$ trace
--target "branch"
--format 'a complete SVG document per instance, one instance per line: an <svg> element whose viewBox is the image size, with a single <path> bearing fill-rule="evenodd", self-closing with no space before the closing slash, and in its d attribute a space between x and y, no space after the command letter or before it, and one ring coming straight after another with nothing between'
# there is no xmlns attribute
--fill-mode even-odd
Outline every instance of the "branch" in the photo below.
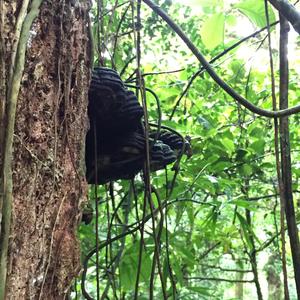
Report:
<svg viewBox="0 0 300 300"><path fill-rule="evenodd" d="M181 29L161 8L150 0L143 0L146 4L166 22L172 29L183 41L192 52L207 71L214 81L226 92L234 99L239 103L254 113L263 116L270 118L288 116L300 112L300 105L295 106L291 108L284 109L276 111L265 110L254 105L240 95L225 82L220 78L202 54L191 41L184 33Z"/></svg>
<svg viewBox="0 0 300 300"><path fill-rule="evenodd" d="M221 278L217 278L201 277L184 277L184 279L189 280L195 280L204 281L202 280L209 281L214 281L223 282L240 283L254 283L254 280L237 280Z"/></svg>
<svg viewBox="0 0 300 300"><path fill-rule="evenodd" d="M297 223L296 225L297 219L293 202L292 183L291 147L290 141L289 118L282 118L280 121L280 131L281 165L281 174L283 183L283 187L285 210L287 224L293 263L297 294L300 300L300 244ZM288 38L289 24L281 14L280 17L280 92L280 108L287 108L289 104L288 98L289 76L288 53L287 44L288 46Z"/></svg>
<svg viewBox="0 0 300 300"><path fill-rule="evenodd" d="M247 270L237 269L233 269L223 268L219 266L210 265L206 264L201 264L199 265L207 268L217 269L221 271L228 272L246 273L250 273L253 271L251 270Z"/></svg>
<svg viewBox="0 0 300 300"><path fill-rule="evenodd" d="M297 33L300 34L300 12L297 11L294 5L293 5L286 0L268 0L272 5L272 6L278 10L280 14L286 18L291 24Z"/></svg>

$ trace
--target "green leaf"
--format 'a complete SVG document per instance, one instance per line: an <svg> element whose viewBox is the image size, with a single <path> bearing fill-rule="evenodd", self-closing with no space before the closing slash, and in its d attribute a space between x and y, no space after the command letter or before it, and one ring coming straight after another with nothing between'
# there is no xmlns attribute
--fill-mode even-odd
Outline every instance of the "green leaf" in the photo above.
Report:
<svg viewBox="0 0 300 300"><path fill-rule="evenodd" d="M212 126L208 120L201 116L199 116L198 115L197 120L199 123L200 124L206 129L210 129Z"/></svg>
<svg viewBox="0 0 300 300"><path fill-rule="evenodd" d="M236 152L236 160L239 161L243 161L246 157L246 156L249 152L245 149L239 148Z"/></svg>
<svg viewBox="0 0 300 300"><path fill-rule="evenodd" d="M227 168L231 166L231 163L227 161L220 161L218 162L213 166L214 170L218 172L222 171Z"/></svg>
<svg viewBox="0 0 300 300"><path fill-rule="evenodd" d="M223 13L219 13L215 14L206 20L203 25L200 32L203 42L208 49L213 49L224 42L224 26L225 18Z"/></svg>
<svg viewBox="0 0 300 300"><path fill-rule="evenodd" d="M186 207L187 213L187 217L188 215L189 222L191 225L194 224L194 218L195 218L194 214L194 210L193 206L189 205Z"/></svg>
<svg viewBox="0 0 300 300"><path fill-rule="evenodd" d="M124 290L129 290L134 288L135 284L136 277L138 264L139 254L139 243L136 243L130 247L125 253L123 257L122 261L120 265L120 278L122 286ZM152 262L149 254L144 252L142 256L141 278L141 282L148 282L150 277L151 272L151 268Z"/></svg>
<svg viewBox="0 0 300 300"><path fill-rule="evenodd" d="M254 248L253 247L252 243L251 242L249 231L249 226L246 220L242 215L237 212L237 216L239 220L244 237L247 244L250 249Z"/></svg>
<svg viewBox="0 0 300 300"><path fill-rule="evenodd" d="M178 281L181 286L184 286L184 279L179 261L177 257L173 257L172 262L172 267Z"/></svg>
<svg viewBox="0 0 300 300"><path fill-rule="evenodd" d="M248 201L244 200L234 200L230 201L230 204L236 205L236 206L245 208L252 211L256 211L255 203L253 202Z"/></svg>
<svg viewBox="0 0 300 300"><path fill-rule="evenodd" d="M206 190L213 194L215 193L215 188L214 184L210 183L212 182L206 178L204 178L202 177L200 181L198 183L199 188L204 189L202 190Z"/></svg>
<svg viewBox="0 0 300 300"><path fill-rule="evenodd" d="M217 161L218 161L219 157L218 155L213 155L215 154L212 155L206 160L208 164L211 164Z"/></svg>
<svg viewBox="0 0 300 300"><path fill-rule="evenodd" d="M261 28L266 26L268 24L266 23L265 10L264 1L250 0L245 0L233 6L236 8L243 14L254 24L258 27ZM271 7L269 5L269 13L270 23L276 22L275 21L275 15Z"/></svg>
<svg viewBox="0 0 300 300"><path fill-rule="evenodd" d="M226 18L226 24L233 26L235 26L237 22L237 19L235 15L231 14L229 15L227 15Z"/></svg>
<svg viewBox="0 0 300 300"><path fill-rule="evenodd" d="M242 165L240 168L239 166L239 171L241 175L245 176L249 176L253 173L253 169L251 165L247 164Z"/></svg>
<svg viewBox="0 0 300 300"><path fill-rule="evenodd" d="M197 293L204 296L211 296L210 292L209 294L209 289L206 287L199 287L201 286L194 287L188 286L187 289L189 290Z"/></svg>
<svg viewBox="0 0 300 300"><path fill-rule="evenodd" d="M253 128L250 129L252 130L249 130L249 134L253 137L257 137L258 138L262 136L263 136L264 132L263 132L262 128L261 128L257 126Z"/></svg>
<svg viewBox="0 0 300 300"><path fill-rule="evenodd" d="M136 275L132 275L132 274L136 274L136 270L133 265L132 265L124 259L121 263L120 266L120 279L122 287L125 290L129 290L133 288L134 288L135 283L135 279Z"/></svg>
<svg viewBox="0 0 300 300"><path fill-rule="evenodd" d="M259 154L263 154L264 153L265 141L266 140L260 139L262 140L258 140L252 143L252 145L251 143L249 147L255 151L255 152Z"/></svg>
<svg viewBox="0 0 300 300"><path fill-rule="evenodd" d="M225 138L221 141L224 146L230 154L234 151L235 147L233 141L227 138Z"/></svg>
<svg viewBox="0 0 300 300"><path fill-rule="evenodd" d="M230 67L236 79L237 80L241 79L245 77L245 69L244 62L241 60L235 59L230 63Z"/></svg>
<svg viewBox="0 0 300 300"><path fill-rule="evenodd" d="M203 227L212 232L212 234L214 234L216 229L216 227L218 216L218 211L216 209L212 209L212 211L211 211L203 222Z"/></svg>

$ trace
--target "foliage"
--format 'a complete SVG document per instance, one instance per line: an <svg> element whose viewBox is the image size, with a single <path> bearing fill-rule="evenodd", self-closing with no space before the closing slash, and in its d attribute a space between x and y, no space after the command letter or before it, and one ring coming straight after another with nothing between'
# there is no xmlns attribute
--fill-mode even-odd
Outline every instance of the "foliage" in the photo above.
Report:
<svg viewBox="0 0 300 300"><path fill-rule="evenodd" d="M193 157L181 159L179 175L172 181L177 171L171 168L151 174L151 183L155 190L152 196L155 213L155 230L151 220L151 210L148 204L143 216L143 207L145 190L142 176L137 176L134 182L120 181L97 189L99 212L98 220L100 244L99 262L100 268L100 291L114 299L133 299L136 286L136 276L140 271L138 299L148 299L152 289L154 299L163 299L162 285L170 299L175 299L175 284L178 299L236 299L235 290L239 280L244 281L244 299L254 299L256 292L253 280L254 268L258 269L262 290L266 295L267 274L265 266L268 257L280 257L280 209L274 150L274 130L272 121L253 114L236 103L215 84L205 72L196 77L184 96L180 97L194 74L200 69L198 62L162 20L146 7L142 5L141 54L145 85L153 90L160 100L163 124L174 129L184 136L190 136L192 143ZM266 25L264 1L219 1L196 0L183 2L171 1L158 1L160 6L164 8L182 28L207 58L213 58L244 37ZM254 104L264 108L271 108L271 82L266 31L263 31L222 56L214 64L215 69L235 90ZM93 28L96 44L100 44L101 58L106 66L115 68L122 73L123 80L135 84L136 53L134 24L136 12L128 1L104 1L105 10L99 25L96 18L97 8L93 10ZM290 127L293 169L293 190L297 196L300 173L298 136L299 132L299 116L290 117ZM95 247L95 217L91 224L80 226L83 258ZM87 263L87 276L84 286L92 298L96 299L96 289L95 254ZM291 58L290 83L290 104L296 103L298 98L296 79L299 75L296 67L297 59L294 54ZM157 123L157 105L153 96L147 94L149 122ZM273 27L272 33L274 58L277 59L276 40L279 28ZM157 248L155 239L159 240L160 269L153 265ZM145 219L144 236L141 244L140 220ZM287 246L288 268L292 271L290 250ZM269 8L271 24L277 19L273 10ZM290 280L291 299L295 299L295 288ZM91 187L90 194L91 204L95 199L95 189ZM291 50L295 54L299 54L299 47L295 44ZM82 298L78 281L77 297ZM142 245L141 270L138 268ZM97 40L97 31L100 25L100 41ZM281 270L279 265L274 269L280 274ZM159 210L160 204L164 211L163 216ZM124 5L115 8L117 2ZM257 261L254 265L253 253ZM172 71L166 74L159 72Z"/></svg>

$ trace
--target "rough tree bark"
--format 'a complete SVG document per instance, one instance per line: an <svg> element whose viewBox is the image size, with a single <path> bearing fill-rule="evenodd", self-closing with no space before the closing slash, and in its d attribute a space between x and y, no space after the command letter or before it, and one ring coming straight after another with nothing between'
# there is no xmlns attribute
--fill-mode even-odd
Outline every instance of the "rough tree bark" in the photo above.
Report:
<svg viewBox="0 0 300 300"><path fill-rule="evenodd" d="M87 94L90 72L90 48L88 36L88 19L89 1L77 0L63 0L57 1L43 0L39 12L32 25L26 49L25 66L18 95L13 140L12 171L12 211L7 262L7 273L4 299L65 299L73 279L80 271L79 246L76 234L76 229L80 219L81 208L86 196L86 186L84 167L84 141L88 125L87 114ZM17 24L25 1L0 0L0 105L0 158L1 182L5 181L3 170L4 151L2 146L8 119L7 108L10 100L8 96L10 68L13 60L13 47L18 35ZM3 217L1 226L3 230Z"/></svg>

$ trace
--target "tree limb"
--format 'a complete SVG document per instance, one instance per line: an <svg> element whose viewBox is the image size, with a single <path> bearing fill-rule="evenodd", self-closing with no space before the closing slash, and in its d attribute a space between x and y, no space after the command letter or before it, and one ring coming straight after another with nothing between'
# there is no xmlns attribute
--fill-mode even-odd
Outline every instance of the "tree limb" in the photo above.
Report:
<svg viewBox="0 0 300 300"><path fill-rule="evenodd" d="M209 281L225 282L238 283L254 283L254 280L242 280L230 279L220 278L200 277L196 276L198 277L184 277L184 279L189 280L195 280L204 281L202 280Z"/></svg>
<svg viewBox="0 0 300 300"><path fill-rule="evenodd" d="M291 150L289 126L289 120L287 117L280 120L280 133L281 155L281 172L282 176L285 210L287 224L294 269L297 293L299 300L300 298L300 244L297 225L297 220L293 201L292 182ZM280 92L280 108L287 108L289 104L288 98L289 76L288 53L287 44L288 46L288 37L289 25L286 19L280 14Z"/></svg>
<svg viewBox="0 0 300 300"><path fill-rule="evenodd" d="M268 0L272 5L272 6L278 10L280 14L286 18L291 24L297 33L300 34L300 12L296 10L295 6L290 3L286 0Z"/></svg>

